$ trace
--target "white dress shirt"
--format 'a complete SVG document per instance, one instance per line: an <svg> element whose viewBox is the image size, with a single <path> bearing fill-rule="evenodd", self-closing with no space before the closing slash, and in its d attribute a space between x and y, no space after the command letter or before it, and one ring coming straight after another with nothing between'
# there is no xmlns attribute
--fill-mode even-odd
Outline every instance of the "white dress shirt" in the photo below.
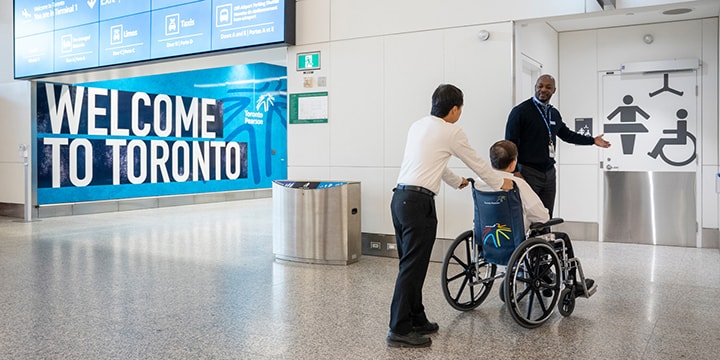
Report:
<svg viewBox="0 0 720 360"><path fill-rule="evenodd" d="M516 184L519 191L523 207L523 217L526 233L532 223L537 222L547 222L549 219L549 213L538 196L524 179L515 176L511 173L498 170L494 170L499 176L513 180ZM475 186L478 190L485 191L497 191L490 188L488 185L481 182L476 182Z"/></svg>
<svg viewBox="0 0 720 360"><path fill-rule="evenodd" d="M439 192L441 179L453 188L458 188L462 182L462 177L452 172L447 166L451 156L455 156L471 169L486 183L496 190L500 190L503 183L503 178L494 172L490 165L477 154L470 145L467 137L462 128L435 116L427 116L412 124L409 130L403 159L397 184L421 186L437 194Z"/></svg>

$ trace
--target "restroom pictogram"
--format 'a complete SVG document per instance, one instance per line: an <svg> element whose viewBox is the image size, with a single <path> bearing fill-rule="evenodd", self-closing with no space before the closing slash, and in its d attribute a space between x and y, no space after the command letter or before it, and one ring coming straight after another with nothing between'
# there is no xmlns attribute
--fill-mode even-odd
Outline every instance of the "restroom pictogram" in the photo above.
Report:
<svg viewBox="0 0 720 360"><path fill-rule="evenodd" d="M676 123L676 129L663 129L663 134L676 134L674 138L660 138L652 151L647 154L655 160L658 156L668 164L674 166L683 166L692 162L696 157L696 139L694 135L687 131L687 120L686 120L688 113L686 109L680 109L675 113L678 119ZM687 141L688 137L692 142L693 149L690 156L684 160L676 161L669 158L664 151L665 146L672 145L687 145Z"/></svg>
<svg viewBox="0 0 720 360"><path fill-rule="evenodd" d="M676 95L681 96L683 96L684 92L669 87L669 75L670 74L667 73L663 74L663 87L653 92L649 93L650 98L660 94L664 92L669 92Z"/></svg>
<svg viewBox="0 0 720 360"><path fill-rule="evenodd" d="M647 120L651 116L638 106L632 104L634 100L631 95L624 95L623 100L624 106L619 106L607 116L607 120L611 120L620 114L620 124L604 124L604 133L620 133L623 152L624 155L633 154L636 135L638 133L647 133L648 129L642 124L637 122L637 116L638 114Z"/></svg>

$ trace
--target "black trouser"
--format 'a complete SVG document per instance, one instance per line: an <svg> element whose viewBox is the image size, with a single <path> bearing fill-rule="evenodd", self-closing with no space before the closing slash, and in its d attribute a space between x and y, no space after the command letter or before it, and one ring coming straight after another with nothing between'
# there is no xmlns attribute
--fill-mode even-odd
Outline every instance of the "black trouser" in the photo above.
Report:
<svg viewBox="0 0 720 360"><path fill-rule="evenodd" d="M395 231L397 248L399 259L399 269L392 301L389 328L395 333L404 335L412 331L412 326L421 326L428 322L422 300L422 290L435 240L437 227L437 218L434 197L418 192L406 190L396 190L393 195L391 203L391 213Z"/></svg>
<svg viewBox="0 0 720 360"><path fill-rule="evenodd" d="M554 204L556 193L556 170L554 167L544 172L535 169L528 166L521 166L520 170L521 174L525 180L539 197L544 205L548 210L551 218L553 217Z"/></svg>

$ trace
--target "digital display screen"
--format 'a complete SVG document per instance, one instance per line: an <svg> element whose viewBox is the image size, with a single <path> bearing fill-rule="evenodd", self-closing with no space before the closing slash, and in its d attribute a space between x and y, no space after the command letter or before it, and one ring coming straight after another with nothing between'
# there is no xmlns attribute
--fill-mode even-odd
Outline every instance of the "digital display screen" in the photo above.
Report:
<svg viewBox="0 0 720 360"><path fill-rule="evenodd" d="M58 1L40 0L14 0L14 40L15 78L30 78L80 70L195 54L275 44L293 44L295 27L295 1L289 0L63 0Z"/></svg>

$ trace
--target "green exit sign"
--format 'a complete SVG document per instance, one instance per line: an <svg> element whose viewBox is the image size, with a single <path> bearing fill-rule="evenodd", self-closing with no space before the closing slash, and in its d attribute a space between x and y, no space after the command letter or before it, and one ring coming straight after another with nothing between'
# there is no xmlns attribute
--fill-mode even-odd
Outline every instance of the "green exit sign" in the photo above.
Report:
<svg viewBox="0 0 720 360"><path fill-rule="evenodd" d="M308 53L303 53L297 54L297 71L310 70L318 70L321 68L320 63L320 52L312 52Z"/></svg>

